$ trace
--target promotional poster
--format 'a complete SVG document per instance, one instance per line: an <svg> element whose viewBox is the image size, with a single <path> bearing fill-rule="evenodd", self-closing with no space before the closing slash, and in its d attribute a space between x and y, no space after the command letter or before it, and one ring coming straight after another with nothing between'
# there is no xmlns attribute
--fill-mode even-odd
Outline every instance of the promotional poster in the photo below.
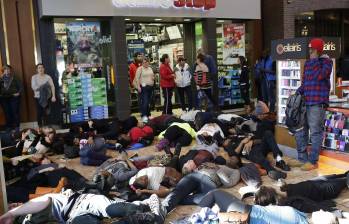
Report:
<svg viewBox="0 0 349 224"><path fill-rule="evenodd" d="M144 41L140 39L136 40L129 40L127 41L128 57L128 62L131 63L133 62L133 58L135 53L139 52L145 54L145 52Z"/></svg>
<svg viewBox="0 0 349 224"><path fill-rule="evenodd" d="M74 63L75 63L80 67L100 67L102 64L102 58L100 50L99 41L101 37L100 26L100 22L72 22L67 24L68 48L68 52Z"/></svg>
<svg viewBox="0 0 349 224"><path fill-rule="evenodd" d="M238 60L238 56L245 56L245 25L243 24L226 24L224 25L223 26L223 64L226 65L230 65L237 64Z"/></svg>

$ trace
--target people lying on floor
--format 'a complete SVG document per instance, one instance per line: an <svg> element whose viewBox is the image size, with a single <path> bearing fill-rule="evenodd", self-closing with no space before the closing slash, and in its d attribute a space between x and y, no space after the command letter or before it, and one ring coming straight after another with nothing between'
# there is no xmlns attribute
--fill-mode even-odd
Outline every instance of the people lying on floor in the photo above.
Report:
<svg viewBox="0 0 349 224"><path fill-rule="evenodd" d="M181 173L180 173L175 169L171 167L149 167L141 170L134 176L129 180L129 185L134 188L137 194L146 194L150 195L152 194L156 194L160 197L164 197L170 192L170 188L174 187L179 181L182 177Z"/></svg>
<svg viewBox="0 0 349 224"><path fill-rule="evenodd" d="M202 197L199 203L199 207L212 208L217 204L219 213L214 209L214 213L218 214L219 223L248 223L252 224L259 223L273 223L296 224L308 224L307 215L289 206L280 206L270 205L266 206L252 205L248 205L242 202L237 198L230 194L224 191L212 189L210 192ZM183 200L183 194L178 192L172 192L162 203L167 214L168 213L173 210L179 201Z"/></svg>
<svg viewBox="0 0 349 224"><path fill-rule="evenodd" d="M284 172L276 170L266 158L269 152L272 152L274 157L276 160L276 167L288 172L290 169L286 163L282 159L282 153L279 148L271 131L265 131L262 139L255 139L251 136L241 135L230 136L230 138L226 140L223 146L225 151L228 152L229 157L238 157L236 158L244 157L249 160L259 165L266 170L269 177L274 180L283 179L287 178L287 174Z"/></svg>
<svg viewBox="0 0 349 224"><path fill-rule="evenodd" d="M332 211L336 204L328 200L336 199L340 193L345 189L349 189L349 175L347 171L347 173L335 175L337 174L319 177L306 181L301 182L293 184L288 184L284 183L280 188L281 192L279 194L275 189L268 187L262 187L256 192L255 196L255 200L257 204L264 205L270 204L285 205L291 206L301 211L308 213L320 210L321 209L327 211Z"/></svg>
<svg viewBox="0 0 349 224"><path fill-rule="evenodd" d="M35 194L37 187L56 187L61 179L62 178L67 178L67 187L76 190L80 190L84 188L87 180L76 171L65 168L53 163L48 163L33 168L29 170L17 181L11 184L6 187L8 201L12 203L19 202L27 202L30 198L30 194Z"/></svg>
<svg viewBox="0 0 349 224"><path fill-rule="evenodd" d="M155 136L157 136L162 132L166 130L172 123L185 123L185 121L173 115L163 114L162 115L155 117L149 120L147 123L150 127L152 127Z"/></svg>
<svg viewBox="0 0 349 224"><path fill-rule="evenodd" d="M192 139L196 137L196 133L194 129L187 123L180 123L174 122L164 131L159 134L158 139L160 139L159 143L156 145L156 149L159 151L165 150L166 153L170 152L170 148L179 145L179 147L183 147L191 145Z"/></svg>
<svg viewBox="0 0 349 224"><path fill-rule="evenodd" d="M110 157L106 155L107 151L107 147L103 138L90 136L89 135L88 139L84 139L80 140L80 149L79 153L80 157L80 162L82 165L91 166L98 166L100 165L108 159L110 158Z"/></svg>
<svg viewBox="0 0 349 224"><path fill-rule="evenodd" d="M103 195L87 194L80 194L69 190L67 190L60 194L54 193L45 195L31 200L24 204L12 209L0 217L0 223L9 224L13 223L17 217L33 214L32 216L41 216L41 223L48 223L49 215L44 216L39 213L50 208L49 214L52 214L56 222L61 223L71 223L75 224L82 223L100 223L103 218L119 217L124 219L115 223L151 223L162 224L164 221L164 217L160 208L160 203L159 199L156 195L152 195L150 198L140 202L128 203L116 198L114 200L110 199Z"/></svg>
<svg viewBox="0 0 349 224"><path fill-rule="evenodd" d="M33 129L27 129L23 131L22 130L20 141L17 143L16 148L16 156L27 155L29 154L34 155L42 155L49 151L51 148L53 144L55 136L55 131L53 128L49 127L44 127L42 128L37 130L37 131Z"/></svg>
<svg viewBox="0 0 349 224"><path fill-rule="evenodd" d="M97 168L95 173L93 177L93 181L95 184L104 185L100 187L103 191L107 192L109 190L113 188L117 191L128 187L128 183L129 179L137 174L138 170L132 162L130 161L126 152L122 152L120 155L115 158L112 158L106 161Z"/></svg>
<svg viewBox="0 0 349 224"><path fill-rule="evenodd" d="M138 149L151 145L154 139L153 129L149 126L139 121L137 127L132 128L127 134L121 134L116 141L108 141L108 143L115 143L116 150L117 149L121 150L132 149Z"/></svg>

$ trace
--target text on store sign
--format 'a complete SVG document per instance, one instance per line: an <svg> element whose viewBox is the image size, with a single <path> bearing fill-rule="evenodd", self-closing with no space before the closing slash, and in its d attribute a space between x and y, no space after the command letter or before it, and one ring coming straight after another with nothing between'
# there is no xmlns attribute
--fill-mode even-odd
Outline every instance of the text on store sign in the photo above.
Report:
<svg viewBox="0 0 349 224"><path fill-rule="evenodd" d="M175 8L196 8L201 9L208 10L212 9L216 7L216 0L141 0L143 1L137 0L112 0L114 6L119 8L123 8L127 7L132 8L165 8L167 9L172 7Z"/></svg>

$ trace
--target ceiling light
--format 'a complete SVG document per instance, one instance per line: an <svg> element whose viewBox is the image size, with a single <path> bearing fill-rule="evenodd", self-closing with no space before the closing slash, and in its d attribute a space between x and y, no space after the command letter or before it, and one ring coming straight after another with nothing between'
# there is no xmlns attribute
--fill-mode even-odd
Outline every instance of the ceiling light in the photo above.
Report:
<svg viewBox="0 0 349 224"><path fill-rule="evenodd" d="M130 21L132 19L128 18L125 18L125 21Z"/></svg>
<svg viewBox="0 0 349 224"><path fill-rule="evenodd" d="M219 20L216 22L220 23L224 23L226 21L224 20Z"/></svg>
<svg viewBox="0 0 349 224"><path fill-rule="evenodd" d="M190 19L184 19L184 22L190 22L192 20Z"/></svg>
<svg viewBox="0 0 349 224"><path fill-rule="evenodd" d="M157 18L153 20L157 21L162 21L162 19L160 18Z"/></svg>
<svg viewBox="0 0 349 224"><path fill-rule="evenodd" d="M74 20L79 21L84 21L84 19L82 18L77 18Z"/></svg>
<svg viewBox="0 0 349 224"><path fill-rule="evenodd" d="M310 16L307 18L310 20L313 18Z"/></svg>

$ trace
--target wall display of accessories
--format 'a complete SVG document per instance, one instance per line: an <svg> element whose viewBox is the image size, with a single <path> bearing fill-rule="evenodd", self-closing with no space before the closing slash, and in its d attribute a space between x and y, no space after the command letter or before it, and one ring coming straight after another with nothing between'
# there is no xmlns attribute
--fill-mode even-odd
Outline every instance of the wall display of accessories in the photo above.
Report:
<svg viewBox="0 0 349 224"><path fill-rule="evenodd" d="M326 111L325 128L323 147L327 149L332 150L344 152L349 152L349 117L344 115L343 113L337 112Z"/></svg>
<svg viewBox="0 0 349 224"><path fill-rule="evenodd" d="M241 96L239 80L240 74L239 65L223 65L223 46L224 46L222 34L223 32L223 25L219 24L217 27L217 59L218 77L219 99L218 103L222 109L227 109L242 108L244 102Z"/></svg>
<svg viewBox="0 0 349 224"><path fill-rule="evenodd" d="M109 116L108 111L108 107L106 86L106 82L105 78L92 78L91 74L81 74L80 76L72 78L67 80L68 84L68 109L69 113L66 114L65 123L73 123L85 121L89 119L107 119Z"/></svg>
<svg viewBox="0 0 349 224"><path fill-rule="evenodd" d="M278 70L277 72L278 78L277 76L278 84L278 122L282 124L284 124L286 119L285 114L286 107L287 103L287 101L290 95L294 94L301 84L301 61L299 60L286 60L284 61L277 61L277 66Z"/></svg>

